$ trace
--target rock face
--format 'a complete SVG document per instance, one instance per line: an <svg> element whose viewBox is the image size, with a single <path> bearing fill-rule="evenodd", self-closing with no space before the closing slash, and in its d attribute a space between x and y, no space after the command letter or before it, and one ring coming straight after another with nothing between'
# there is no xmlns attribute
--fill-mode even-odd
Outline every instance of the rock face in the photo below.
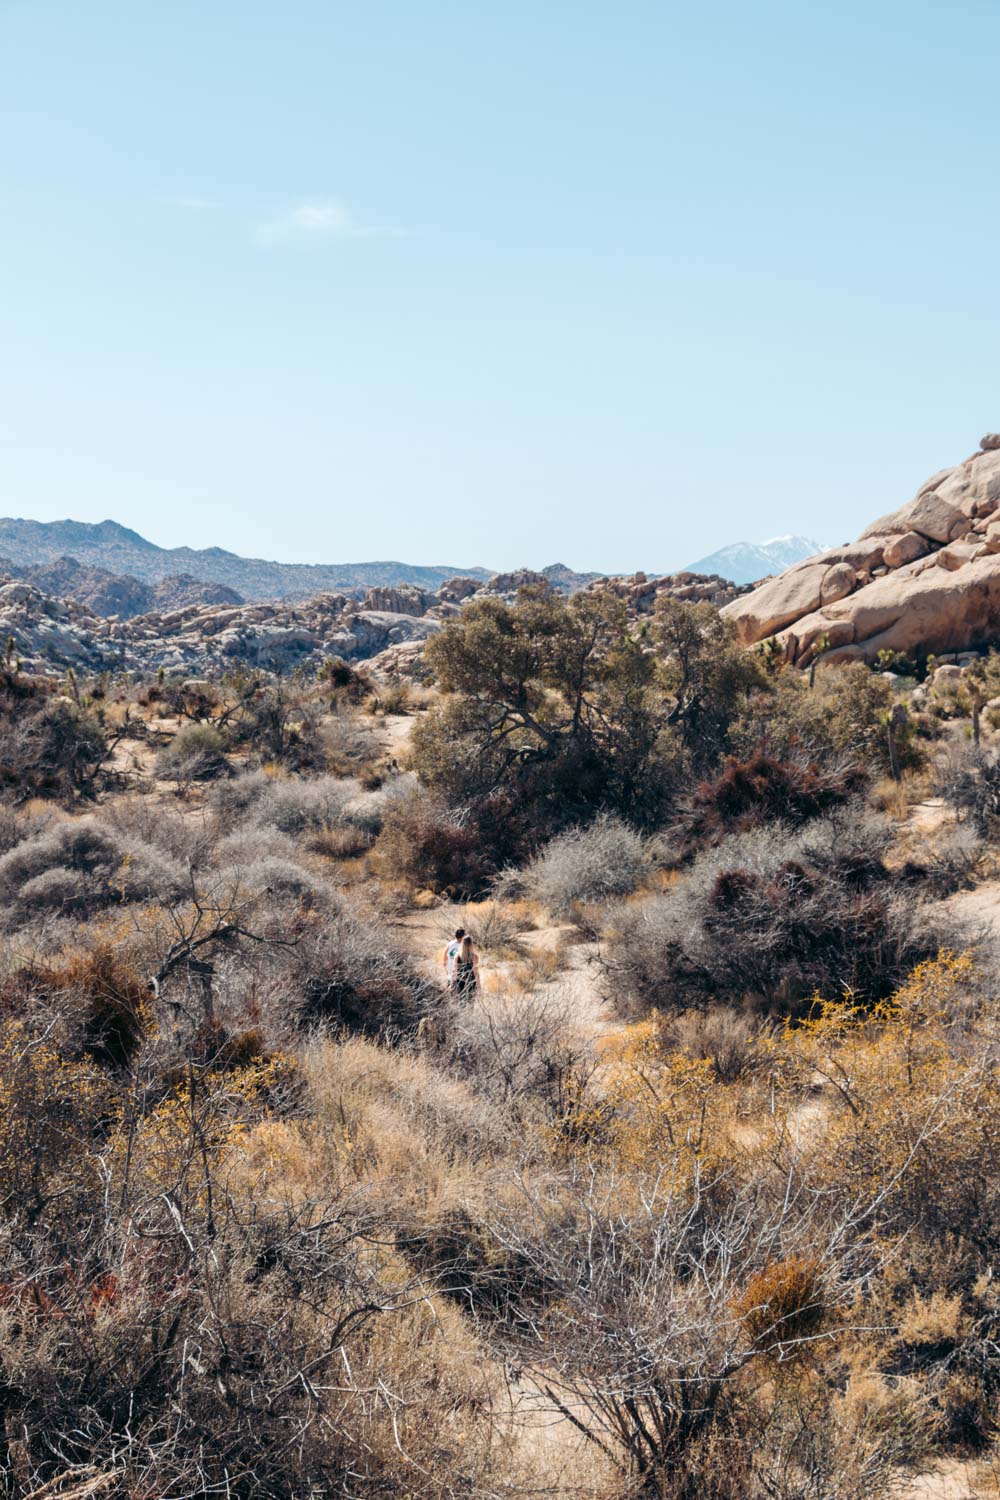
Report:
<svg viewBox="0 0 1000 1500"><path fill-rule="evenodd" d="M380 612L421 617L438 602L436 596L428 591L413 585L403 585L398 587L373 587L366 592L363 602L365 609Z"/></svg>
<svg viewBox="0 0 1000 1500"><path fill-rule="evenodd" d="M870 525L855 544L831 550L803 561L722 609L747 645L776 635L790 660L805 666L821 653L825 660L875 659L879 651L952 653L1000 641L1000 434L983 438L979 452L957 466L932 476L911 502Z"/></svg>

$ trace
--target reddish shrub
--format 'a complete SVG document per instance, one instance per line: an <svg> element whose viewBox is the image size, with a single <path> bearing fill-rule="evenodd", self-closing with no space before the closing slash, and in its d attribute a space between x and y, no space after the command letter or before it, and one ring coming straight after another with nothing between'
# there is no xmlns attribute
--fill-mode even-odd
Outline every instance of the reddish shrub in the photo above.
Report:
<svg viewBox="0 0 1000 1500"><path fill-rule="evenodd" d="M99 941L90 951L50 962L26 966L10 978L0 994L0 1010L15 1014L33 998L68 998L80 1027L80 1050L97 1062L116 1067L125 1065L144 1035L147 1017L148 985L131 964L108 944Z"/></svg>
<svg viewBox="0 0 1000 1500"><path fill-rule="evenodd" d="M776 820L797 826L823 814L859 790L865 778L858 768L845 764L829 769L808 758L780 760L759 749L746 760L728 756L718 777L701 785L692 800L686 827L687 842L696 847L715 842L726 833L746 830Z"/></svg>

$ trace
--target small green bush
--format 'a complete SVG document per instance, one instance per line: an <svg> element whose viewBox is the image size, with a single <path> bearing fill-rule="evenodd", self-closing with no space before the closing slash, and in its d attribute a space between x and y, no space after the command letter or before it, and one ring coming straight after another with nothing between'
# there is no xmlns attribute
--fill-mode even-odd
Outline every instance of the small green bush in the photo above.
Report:
<svg viewBox="0 0 1000 1500"><path fill-rule="evenodd" d="M226 744L221 732L212 725L190 724L181 729L175 737L160 753L157 760L157 770L162 777L180 782L212 780L227 773Z"/></svg>

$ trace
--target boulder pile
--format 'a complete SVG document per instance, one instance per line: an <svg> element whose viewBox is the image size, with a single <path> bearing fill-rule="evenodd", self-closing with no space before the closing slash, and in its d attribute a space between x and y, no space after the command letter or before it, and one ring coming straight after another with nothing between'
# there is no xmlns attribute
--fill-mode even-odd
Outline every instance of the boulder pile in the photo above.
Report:
<svg viewBox="0 0 1000 1500"><path fill-rule="evenodd" d="M876 521L852 544L830 550L799 563L722 608L745 644L776 637L789 660L804 667L821 654L825 661L875 660L880 651L936 654L962 652L1000 641L1000 434L988 434L972 457L931 477L908 504Z"/></svg>
<svg viewBox="0 0 1000 1500"><path fill-rule="evenodd" d="M232 606L194 604L175 610L151 612L125 620L112 616L104 619L75 601L58 599L22 581L0 584L0 647L30 672L72 667L84 671L126 671L151 674L162 668L169 674L211 676L241 666L282 673L304 663L318 664L326 657L337 656L352 660L370 658L393 646L412 641L424 642L442 624L440 619L366 608L340 594L321 595L301 604L255 604Z"/></svg>
<svg viewBox="0 0 1000 1500"><path fill-rule="evenodd" d="M360 598L330 592L301 603L239 603L195 601L124 618L117 615L101 616L75 599L60 599L19 578L0 584L0 650L7 649L29 672L74 669L91 672L122 671L148 675L162 669L171 676L210 677L240 667L283 673L302 665L314 668L331 656L370 664L373 672L418 678L422 672L421 656L426 641L471 598L488 596L512 599L525 583L553 586L543 575L524 571L496 576L486 583L469 578L448 580L435 595L413 585L371 588ZM611 589L636 617L650 614L663 595L721 605L738 597L742 590L724 580L687 573L652 579L640 573L629 577L593 580L582 587Z"/></svg>

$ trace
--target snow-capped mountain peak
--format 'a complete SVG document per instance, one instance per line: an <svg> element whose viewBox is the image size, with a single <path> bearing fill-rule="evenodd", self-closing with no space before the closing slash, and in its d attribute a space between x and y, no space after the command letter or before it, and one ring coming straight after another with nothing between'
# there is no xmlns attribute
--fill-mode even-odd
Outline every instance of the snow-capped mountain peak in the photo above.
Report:
<svg viewBox="0 0 1000 1500"><path fill-rule="evenodd" d="M688 565L688 571L706 574L718 574L737 583L752 583L772 574L780 572L793 564L822 550L821 545L812 539L795 535L787 535L759 543L741 542L728 545Z"/></svg>

